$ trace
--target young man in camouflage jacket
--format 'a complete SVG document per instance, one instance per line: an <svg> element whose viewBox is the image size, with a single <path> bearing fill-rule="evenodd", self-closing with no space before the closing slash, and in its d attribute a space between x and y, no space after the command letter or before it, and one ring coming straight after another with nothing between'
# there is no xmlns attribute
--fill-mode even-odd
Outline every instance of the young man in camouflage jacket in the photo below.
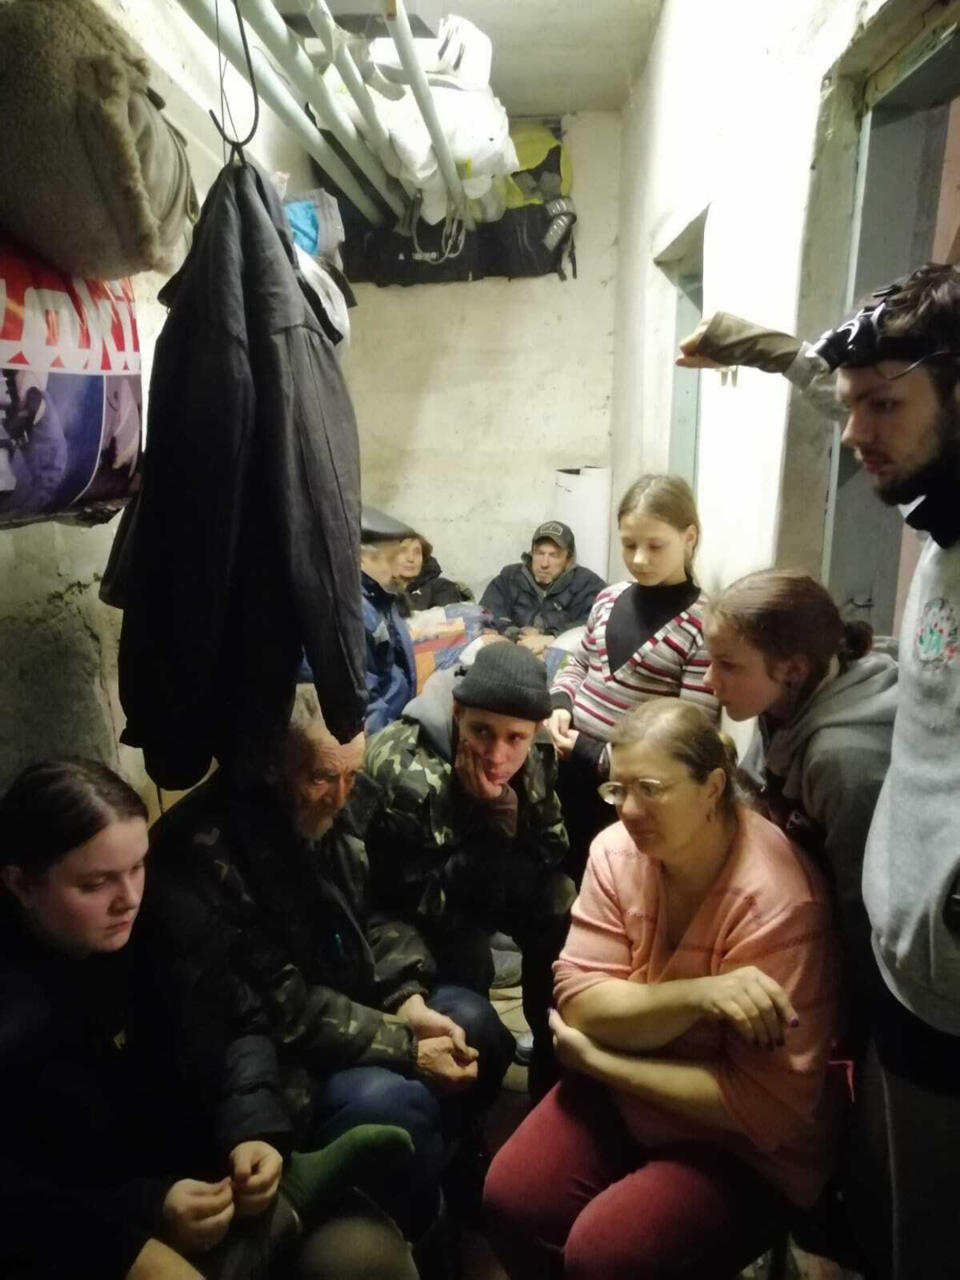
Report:
<svg viewBox="0 0 960 1280"><path fill-rule="evenodd" d="M432 951L441 979L486 995L494 973L488 935L498 929L510 933L521 946L524 1010L535 1039L530 1071L530 1092L538 1097L552 1082L554 1071L547 1015L552 999L552 964L565 938L575 888L562 869L569 847L555 790L557 766L555 749L539 723L551 713L545 666L526 649L501 640L482 648L467 673L440 672L430 679L422 695L407 705L402 718L369 739L364 770L379 784L385 802L366 837L377 903L415 925Z"/></svg>
<svg viewBox="0 0 960 1280"><path fill-rule="evenodd" d="M342 746L325 730L312 686L300 686L289 733L272 777L240 791L218 774L178 803L153 828L144 920L160 989L167 997L188 1074L222 1073L224 1035L260 1031L276 1042L296 1144L322 1146L347 1129L365 1123L394 1124L408 1130L415 1144L414 1164L405 1185L384 1188L383 1203L414 1238L426 1227L436 1208L438 1180L462 1118L494 1097L512 1054L512 1039L486 1001L467 990L437 985L434 961L415 925L370 909L365 835L381 804L376 785L358 772L364 739Z"/></svg>

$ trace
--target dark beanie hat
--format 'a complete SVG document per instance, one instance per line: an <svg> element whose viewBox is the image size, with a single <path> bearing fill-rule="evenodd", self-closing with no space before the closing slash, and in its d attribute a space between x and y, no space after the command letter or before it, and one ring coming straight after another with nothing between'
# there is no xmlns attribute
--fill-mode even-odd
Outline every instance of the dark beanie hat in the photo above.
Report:
<svg viewBox="0 0 960 1280"><path fill-rule="evenodd" d="M455 687L453 695L458 703L525 720L538 721L545 719L552 713L545 664L527 649L507 641L498 641L480 648L473 664Z"/></svg>

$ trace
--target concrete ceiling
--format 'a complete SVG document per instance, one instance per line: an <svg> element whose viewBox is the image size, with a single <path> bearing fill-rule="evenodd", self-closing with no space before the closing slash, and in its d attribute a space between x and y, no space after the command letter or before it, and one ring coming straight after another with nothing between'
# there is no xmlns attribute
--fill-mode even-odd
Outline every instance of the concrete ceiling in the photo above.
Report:
<svg viewBox="0 0 960 1280"><path fill-rule="evenodd" d="M492 86L511 115L555 116L582 110L616 110L623 104L631 82L646 57L660 11L661 0L445 0L407 0L412 20L420 18L430 26L442 13L453 12L474 22L492 39L494 50ZM336 0L330 6L345 25L371 32L376 20L362 16L382 13L382 0ZM274 0L280 12L302 31L299 0ZM310 41L307 48L314 55L320 45Z"/></svg>

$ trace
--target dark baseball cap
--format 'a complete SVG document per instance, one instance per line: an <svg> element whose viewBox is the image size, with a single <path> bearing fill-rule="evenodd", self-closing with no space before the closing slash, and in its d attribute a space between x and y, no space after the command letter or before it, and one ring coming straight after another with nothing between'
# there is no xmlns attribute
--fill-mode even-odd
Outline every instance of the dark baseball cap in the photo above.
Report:
<svg viewBox="0 0 960 1280"><path fill-rule="evenodd" d="M550 540L560 547L570 553L575 552L575 542L574 535L570 527L560 521L550 520L542 523L535 531L530 545L534 546L541 541Z"/></svg>

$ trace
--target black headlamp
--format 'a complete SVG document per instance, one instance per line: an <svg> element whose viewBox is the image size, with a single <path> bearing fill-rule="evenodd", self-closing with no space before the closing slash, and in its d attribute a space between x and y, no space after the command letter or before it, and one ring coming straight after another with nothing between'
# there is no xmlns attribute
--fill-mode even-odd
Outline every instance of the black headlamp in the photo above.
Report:
<svg viewBox="0 0 960 1280"><path fill-rule="evenodd" d="M894 376L901 377L927 360L943 357L960 357L960 352L943 349L931 351L923 340L904 335L888 335L883 332L882 322L888 299L902 291L904 283L896 281L874 292L870 302L837 328L827 331L813 346L814 352L826 362L832 371L841 366L854 367L874 366L883 361L909 362L909 368Z"/></svg>

